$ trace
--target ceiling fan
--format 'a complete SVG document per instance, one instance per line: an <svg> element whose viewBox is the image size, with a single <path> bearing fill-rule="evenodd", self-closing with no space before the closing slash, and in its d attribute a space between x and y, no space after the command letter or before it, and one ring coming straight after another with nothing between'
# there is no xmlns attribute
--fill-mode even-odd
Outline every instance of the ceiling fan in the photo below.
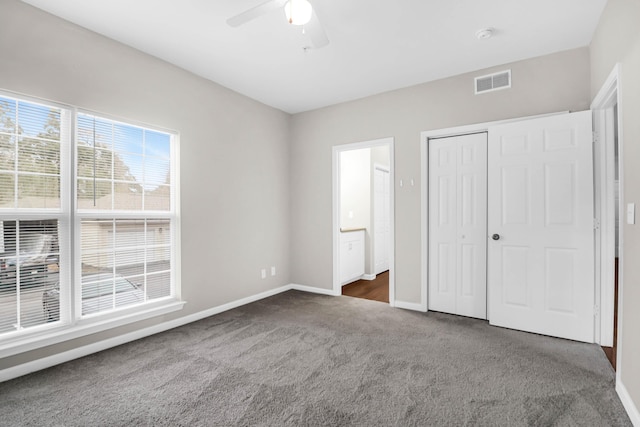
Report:
<svg viewBox="0 0 640 427"><path fill-rule="evenodd" d="M314 48L318 49L329 44L329 40L312 7L308 0L269 0L228 19L226 23L232 27L237 27L261 16L272 12L279 9L283 9L288 22L293 25L302 25L304 33L308 35Z"/></svg>

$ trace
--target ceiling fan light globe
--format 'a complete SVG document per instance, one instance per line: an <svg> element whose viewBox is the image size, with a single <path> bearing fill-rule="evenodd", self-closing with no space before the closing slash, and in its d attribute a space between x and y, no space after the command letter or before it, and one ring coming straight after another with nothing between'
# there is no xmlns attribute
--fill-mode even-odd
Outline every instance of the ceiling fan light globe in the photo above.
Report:
<svg viewBox="0 0 640 427"><path fill-rule="evenodd" d="M312 7L310 3L306 0L289 0L284 7L285 14L288 22L294 25L304 25L310 21L312 14Z"/></svg>

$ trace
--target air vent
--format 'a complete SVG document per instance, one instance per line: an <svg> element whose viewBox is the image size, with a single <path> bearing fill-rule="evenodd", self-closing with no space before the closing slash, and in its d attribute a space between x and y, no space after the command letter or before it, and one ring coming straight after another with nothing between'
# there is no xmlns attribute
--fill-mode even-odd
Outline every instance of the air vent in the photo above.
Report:
<svg viewBox="0 0 640 427"><path fill-rule="evenodd" d="M496 73L475 78L475 94L484 93L497 90L506 89L511 87L511 70L507 70Z"/></svg>

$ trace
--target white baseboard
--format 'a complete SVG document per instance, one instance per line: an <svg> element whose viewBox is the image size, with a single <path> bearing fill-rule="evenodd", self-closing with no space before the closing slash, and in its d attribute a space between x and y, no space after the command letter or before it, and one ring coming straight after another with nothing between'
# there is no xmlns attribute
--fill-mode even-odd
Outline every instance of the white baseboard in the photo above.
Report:
<svg viewBox="0 0 640 427"><path fill-rule="evenodd" d="M423 306L422 304L418 303L412 303L396 300L393 305L393 307L398 308L416 311L422 312L426 312L427 311Z"/></svg>
<svg viewBox="0 0 640 427"><path fill-rule="evenodd" d="M290 284L289 287L290 289L302 291L312 293L321 294L323 295L338 296L342 293L336 292L332 289L320 288L303 285L297 284Z"/></svg>
<svg viewBox="0 0 640 427"><path fill-rule="evenodd" d="M363 274L360 279L370 281L375 280L376 276L375 274Z"/></svg>
<svg viewBox="0 0 640 427"><path fill-rule="evenodd" d="M217 314L284 292L293 289L292 285L287 285L234 301L167 322L108 339L43 358L5 369L0 371L0 382L5 381L79 358L123 344L187 324Z"/></svg>
<svg viewBox="0 0 640 427"><path fill-rule="evenodd" d="M640 427L640 412L638 408L631 398L626 388L622 382L619 379L616 383L616 391L632 423L636 427Z"/></svg>
<svg viewBox="0 0 640 427"><path fill-rule="evenodd" d="M254 295L237 300L199 312L179 319L181 322L180 326L230 310L278 294L292 289L290 285L286 285L281 287L273 289Z"/></svg>

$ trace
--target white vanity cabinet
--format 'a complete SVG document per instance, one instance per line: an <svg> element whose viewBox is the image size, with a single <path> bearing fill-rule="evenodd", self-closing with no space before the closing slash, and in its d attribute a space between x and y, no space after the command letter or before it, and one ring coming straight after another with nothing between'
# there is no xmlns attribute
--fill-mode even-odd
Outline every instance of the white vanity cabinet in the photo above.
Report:
<svg viewBox="0 0 640 427"><path fill-rule="evenodd" d="M361 228L359 229L341 229L340 238L340 279L342 285L352 282L361 278L365 272L365 229Z"/></svg>

